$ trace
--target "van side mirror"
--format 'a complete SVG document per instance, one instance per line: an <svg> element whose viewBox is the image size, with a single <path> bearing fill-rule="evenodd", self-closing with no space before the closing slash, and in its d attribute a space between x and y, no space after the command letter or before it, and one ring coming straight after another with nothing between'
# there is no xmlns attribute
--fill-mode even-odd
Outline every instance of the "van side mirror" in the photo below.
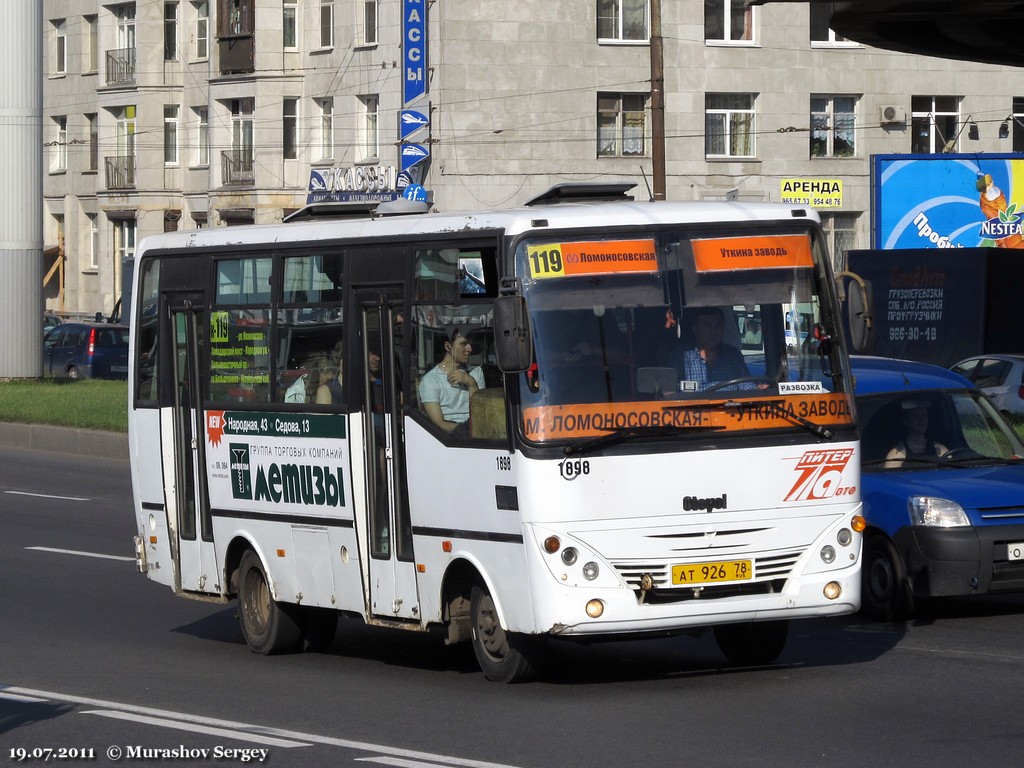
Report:
<svg viewBox="0 0 1024 768"><path fill-rule="evenodd" d="M526 371L530 366L533 358L532 338L525 299L520 296L501 296L494 300L494 314L495 344L498 366L504 372L509 373Z"/></svg>
<svg viewBox="0 0 1024 768"><path fill-rule="evenodd" d="M836 280L840 282L845 278L849 278L851 282L851 290L846 296L847 321L850 332L850 340L853 350L859 353L869 353L873 351L875 338L873 323L873 304L872 287L870 282L851 272L844 271L836 274Z"/></svg>

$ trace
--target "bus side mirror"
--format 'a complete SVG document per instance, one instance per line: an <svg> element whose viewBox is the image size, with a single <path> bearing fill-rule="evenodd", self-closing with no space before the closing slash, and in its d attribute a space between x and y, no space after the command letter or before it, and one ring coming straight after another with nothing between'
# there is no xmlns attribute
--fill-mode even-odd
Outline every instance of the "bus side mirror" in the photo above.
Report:
<svg viewBox="0 0 1024 768"><path fill-rule="evenodd" d="M869 353L873 351L874 345L874 334L872 304L873 300L871 283L852 272L841 272L836 275L836 280L841 282L843 278L851 278L850 290L846 297L847 320L850 331L850 340L853 350L859 353Z"/></svg>
<svg viewBox="0 0 1024 768"><path fill-rule="evenodd" d="M495 340L498 367L504 372L509 373L525 371L531 366L533 355L532 339L525 300L522 296L501 296L494 300L494 318Z"/></svg>

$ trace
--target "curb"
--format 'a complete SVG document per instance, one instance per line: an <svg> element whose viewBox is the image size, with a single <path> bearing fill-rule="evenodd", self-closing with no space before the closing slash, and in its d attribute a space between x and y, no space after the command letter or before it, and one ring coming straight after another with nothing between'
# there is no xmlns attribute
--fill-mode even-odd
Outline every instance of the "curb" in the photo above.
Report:
<svg viewBox="0 0 1024 768"><path fill-rule="evenodd" d="M25 449L74 454L125 460L129 459L128 438L127 433L122 433L34 424L0 422L0 443L12 447L20 447Z"/></svg>

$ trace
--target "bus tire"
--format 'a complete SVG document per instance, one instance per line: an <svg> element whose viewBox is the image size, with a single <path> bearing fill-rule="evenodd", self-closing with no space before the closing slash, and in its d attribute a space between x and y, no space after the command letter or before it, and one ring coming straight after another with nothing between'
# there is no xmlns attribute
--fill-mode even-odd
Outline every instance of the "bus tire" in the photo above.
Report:
<svg viewBox="0 0 1024 768"><path fill-rule="evenodd" d="M302 642L302 631L292 612L273 599L266 572L258 556L250 549L241 558L238 581L238 611L241 630L246 643L254 653L267 655L297 650Z"/></svg>
<svg viewBox="0 0 1024 768"><path fill-rule="evenodd" d="M493 599L487 590L479 586L474 586L471 592L471 613L472 643L478 663L486 678L492 682L509 683L526 682L536 678L541 669L545 653L544 638L506 631L501 625Z"/></svg>
<svg viewBox="0 0 1024 768"><path fill-rule="evenodd" d="M784 648L787 640L789 622L785 620L718 625L714 627L714 636L720 650L732 664L739 666L752 666L769 664L776 660Z"/></svg>
<svg viewBox="0 0 1024 768"><path fill-rule="evenodd" d="M914 599L903 561L893 544L884 534L876 533L866 538L864 545L864 559L862 565L862 612L870 618L881 621L901 621L910 617L914 609Z"/></svg>

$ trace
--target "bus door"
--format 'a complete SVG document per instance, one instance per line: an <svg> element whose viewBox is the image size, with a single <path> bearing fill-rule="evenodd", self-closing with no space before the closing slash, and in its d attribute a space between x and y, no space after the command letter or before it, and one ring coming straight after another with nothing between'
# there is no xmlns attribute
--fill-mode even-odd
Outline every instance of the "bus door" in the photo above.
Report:
<svg viewBox="0 0 1024 768"><path fill-rule="evenodd" d="M367 524L369 561L370 611L374 616L419 620L419 611L406 478L402 406L403 373L401 337L403 330L402 286L388 287L357 292L361 315L362 392L367 498Z"/></svg>
<svg viewBox="0 0 1024 768"><path fill-rule="evenodd" d="M171 414L173 438L173 471L169 473L165 467L165 482L173 481L175 509L169 511L175 518L177 565L181 590L192 592L218 592L220 588L213 542L213 530L206 485L205 454L199 350L207 344L207 328L204 323L206 300L202 293L166 294L168 331L163 338L170 340L170 359L166 368L174 376Z"/></svg>

